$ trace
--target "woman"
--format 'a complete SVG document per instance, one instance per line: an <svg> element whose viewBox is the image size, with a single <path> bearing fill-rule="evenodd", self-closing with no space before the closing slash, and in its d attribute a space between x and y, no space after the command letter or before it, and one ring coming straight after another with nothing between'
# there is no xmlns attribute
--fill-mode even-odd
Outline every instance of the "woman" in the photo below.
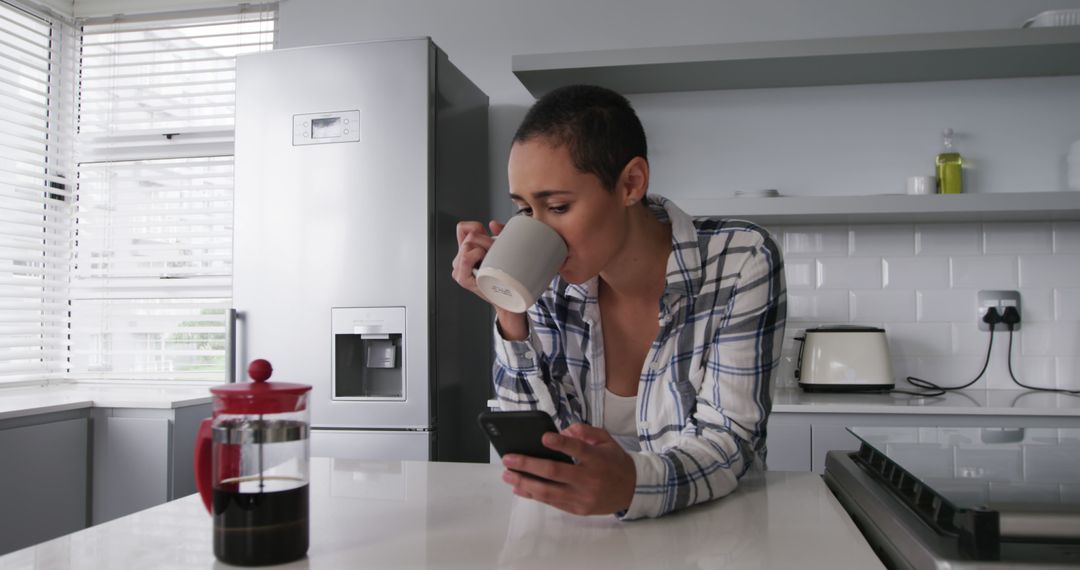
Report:
<svg viewBox="0 0 1080 570"><path fill-rule="evenodd" d="M731 493L741 476L764 461L771 380L780 354L786 310L782 259L778 247L763 229L745 222L710 218L692 219L664 197L648 196L649 169L644 128L626 99L610 90L589 86L569 86L552 91L531 107L513 139L508 166L511 197L520 215L529 215L553 227L567 243L569 255L548 290L524 316L496 308L494 387L503 409L540 409L552 415L562 432L544 435L543 445L575 457L575 465L510 454L503 457L504 479L516 493L576 514L615 514L621 518L653 517ZM459 284L479 295L472 272L494 241L480 222L459 222L453 276ZM496 236L503 226L493 221L488 226Z"/></svg>

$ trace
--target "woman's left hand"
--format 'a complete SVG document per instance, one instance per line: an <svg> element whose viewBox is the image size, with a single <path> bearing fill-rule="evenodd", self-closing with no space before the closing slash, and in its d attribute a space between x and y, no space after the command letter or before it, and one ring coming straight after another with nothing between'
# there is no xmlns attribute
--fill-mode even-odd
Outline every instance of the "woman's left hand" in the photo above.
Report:
<svg viewBox="0 0 1080 570"><path fill-rule="evenodd" d="M611 514L628 509L633 497L636 481L636 471L633 460L605 430L577 422L559 434L546 433L541 440L545 446L575 458L576 464L570 464L516 454L508 454L502 458L506 470L502 480L513 486L514 494L542 502L562 510L579 515ZM548 481L527 477L521 473L528 473Z"/></svg>

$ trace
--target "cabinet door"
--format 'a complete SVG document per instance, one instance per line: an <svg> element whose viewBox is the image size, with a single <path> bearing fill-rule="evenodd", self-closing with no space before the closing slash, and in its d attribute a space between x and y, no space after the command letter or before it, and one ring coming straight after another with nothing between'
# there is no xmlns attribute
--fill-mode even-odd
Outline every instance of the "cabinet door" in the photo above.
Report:
<svg viewBox="0 0 1080 570"><path fill-rule="evenodd" d="M0 430L0 455L3 459L0 469L0 555L5 553L85 528L87 523L88 421L85 417L35 425Z"/></svg>
<svg viewBox="0 0 1080 570"><path fill-rule="evenodd" d="M94 525L168 501L169 482L170 420L161 418L108 417L104 421L104 426L95 425L95 430L104 428L104 434L98 434L95 442L105 448L95 450L95 461L102 461L101 467L94 472L104 480L94 483L97 490L93 511Z"/></svg>
<svg viewBox="0 0 1080 570"><path fill-rule="evenodd" d="M813 472L818 473L824 473L826 455L827 451L837 450L854 451L859 449L860 441L854 436L842 425L824 425L815 423L812 427L813 449Z"/></svg>
<svg viewBox="0 0 1080 570"><path fill-rule="evenodd" d="M811 470L811 431L809 425L776 423L771 420L768 426L767 444L768 452L767 458L768 469L772 471L801 471L805 472Z"/></svg>

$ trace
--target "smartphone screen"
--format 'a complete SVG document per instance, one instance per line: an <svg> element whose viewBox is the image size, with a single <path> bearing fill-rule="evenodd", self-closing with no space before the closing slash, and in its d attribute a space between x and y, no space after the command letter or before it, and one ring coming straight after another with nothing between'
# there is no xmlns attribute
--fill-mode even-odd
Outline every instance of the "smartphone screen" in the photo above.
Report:
<svg viewBox="0 0 1080 570"><path fill-rule="evenodd" d="M573 463L572 457L546 447L542 443L542 435L547 432L558 432L553 420L547 413L539 411L514 411L498 412L487 411L479 413L478 420L481 427L500 456L510 453L519 454L569 463Z"/></svg>

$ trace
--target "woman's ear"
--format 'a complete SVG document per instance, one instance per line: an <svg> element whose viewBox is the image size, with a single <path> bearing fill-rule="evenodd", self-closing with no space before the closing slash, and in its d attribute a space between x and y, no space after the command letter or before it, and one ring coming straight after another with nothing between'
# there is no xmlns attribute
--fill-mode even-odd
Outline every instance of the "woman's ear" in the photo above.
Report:
<svg viewBox="0 0 1080 570"><path fill-rule="evenodd" d="M649 165L645 159L639 156L632 159L625 166L620 176L617 189L626 206L633 205L644 199L648 188L649 178Z"/></svg>

